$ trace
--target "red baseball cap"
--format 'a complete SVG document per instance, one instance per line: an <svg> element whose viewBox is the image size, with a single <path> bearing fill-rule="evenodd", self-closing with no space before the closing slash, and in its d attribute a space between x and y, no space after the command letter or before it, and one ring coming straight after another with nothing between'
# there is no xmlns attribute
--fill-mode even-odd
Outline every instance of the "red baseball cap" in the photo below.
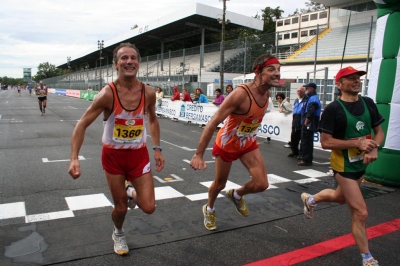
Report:
<svg viewBox="0 0 400 266"><path fill-rule="evenodd" d="M361 76L365 75L366 73L365 71L361 71L357 70L350 66L348 66L348 67L340 69L337 74L335 78L335 82L337 82L343 77L357 73L358 74Z"/></svg>

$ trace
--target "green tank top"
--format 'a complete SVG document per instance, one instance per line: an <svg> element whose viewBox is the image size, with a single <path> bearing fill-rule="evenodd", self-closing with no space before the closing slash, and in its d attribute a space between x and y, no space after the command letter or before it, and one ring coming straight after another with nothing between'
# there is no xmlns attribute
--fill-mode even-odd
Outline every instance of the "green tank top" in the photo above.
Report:
<svg viewBox="0 0 400 266"><path fill-rule="evenodd" d="M372 137L371 132L372 128L371 121L371 116L364 99L360 97L363 103L364 109L364 113L360 116L355 116L350 113L340 100L337 100L342 107L345 113L347 122L345 135L344 140L357 139L371 139ZM357 148L349 148L351 149L337 150L332 150L331 156L330 160L332 169L338 172L358 172L363 171L367 168L363 163L364 156L365 152L360 150Z"/></svg>

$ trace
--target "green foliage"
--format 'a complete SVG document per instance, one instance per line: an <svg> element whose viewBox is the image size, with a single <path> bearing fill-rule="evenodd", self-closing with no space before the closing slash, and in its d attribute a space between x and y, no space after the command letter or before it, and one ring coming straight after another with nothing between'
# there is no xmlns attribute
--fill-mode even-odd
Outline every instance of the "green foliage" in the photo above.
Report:
<svg viewBox="0 0 400 266"><path fill-rule="evenodd" d="M228 32L227 35L227 39L231 39L243 38L247 37L250 38L254 38L254 37L262 34L271 33L275 32L276 28L276 20L282 18L282 15L284 12L279 6L275 8L267 7L266 8L261 10L261 14L256 14L253 18L259 19L264 21L264 23L263 30L261 31L245 28L236 29Z"/></svg>
<svg viewBox="0 0 400 266"><path fill-rule="evenodd" d="M326 6L322 4L316 2L310 1L306 1L305 4L306 8L296 8L296 9L293 13L288 15L288 16L292 16L301 14L316 11L325 10L326 8Z"/></svg>
<svg viewBox="0 0 400 266"><path fill-rule="evenodd" d="M23 80L23 78L13 78L5 76L1 78L0 77L1 81L0 80L1 84L10 85L12 86L20 84L22 85L26 85L26 84Z"/></svg>
<svg viewBox="0 0 400 266"><path fill-rule="evenodd" d="M49 62L39 63L37 74L31 78L37 82L38 82L43 79L54 77L60 75L62 75L62 70L55 67L57 66L54 65L49 63Z"/></svg>

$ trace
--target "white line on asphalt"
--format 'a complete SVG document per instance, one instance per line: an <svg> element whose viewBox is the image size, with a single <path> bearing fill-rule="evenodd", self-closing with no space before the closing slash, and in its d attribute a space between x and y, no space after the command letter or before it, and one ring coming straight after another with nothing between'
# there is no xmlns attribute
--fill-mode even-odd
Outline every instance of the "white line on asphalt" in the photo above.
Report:
<svg viewBox="0 0 400 266"><path fill-rule="evenodd" d="M190 164L190 161L185 159L183 159L183 161L189 164ZM205 161L205 163L215 163L215 161Z"/></svg>
<svg viewBox="0 0 400 266"><path fill-rule="evenodd" d="M67 107L74 109L78 109L78 108L70 106Z"/></svg>
<svg viewBox="0 0 400 266"><path fill-rule="evenodd" d="M44 163L53 162L59 162L70 161L70 159L58 160L53 160L51 161L47 159L49 158L42 158L42 162ZM78 156L78 160L87 160L82 156Z"/></svg>
<svg viewBox="0 0 400 266"><path fill-rule="evenodd" d="M171 145L179 148L182 149L189 151L196 151L196 148L193 149L191 148L180 146L177 145L163 140L160 140L160 141ZM205 150L212 150L212 148L208 148ZM149 134L148 136L150 136Z"/></svg>
<svg viewBox="0 0 400 266"><path fill-rule="evenodd" d="M327 165L331 163L329 162L319 162L313 161L313 163L323 165Z"/></svg>

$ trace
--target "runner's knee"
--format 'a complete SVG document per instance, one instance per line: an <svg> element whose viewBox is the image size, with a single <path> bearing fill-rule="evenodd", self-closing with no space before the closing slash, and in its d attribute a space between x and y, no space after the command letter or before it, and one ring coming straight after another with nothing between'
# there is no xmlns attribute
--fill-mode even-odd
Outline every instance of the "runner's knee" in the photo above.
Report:
<svg viewBox="0 0 400 266"><path fill-rule="evenodd" d="M114 212L118 214L119 215L125 215L127 212L128 205L127 204L127 199L125 202L115 203L114 210Z"/></svg>
<svg viewBox="0 0 400 266"><path fill-rule="evenodd" d="M253 177L254 189L255 187L255 192L262 192L266 190L269 186L268 179L266 178L258 179L254 179Z"/></svg>
<svg viewBox="0 0 400 266"><path fill-rule="evenodd" d="M138 206L142 209L141 210L147 214L151 214L155 211L156 207L155 208L155 203L151 204L152 203L146 203L144 204L140 204L140 206Z"/></svg>
<svg viewBox="0 0 400 266"><path fill-rule="evenodd" d="M353 213L353 219L357 220L358 221L364 222L366 221L368 217L368 213L367 209L360 209L358 210L354 210Z"/></svg>

